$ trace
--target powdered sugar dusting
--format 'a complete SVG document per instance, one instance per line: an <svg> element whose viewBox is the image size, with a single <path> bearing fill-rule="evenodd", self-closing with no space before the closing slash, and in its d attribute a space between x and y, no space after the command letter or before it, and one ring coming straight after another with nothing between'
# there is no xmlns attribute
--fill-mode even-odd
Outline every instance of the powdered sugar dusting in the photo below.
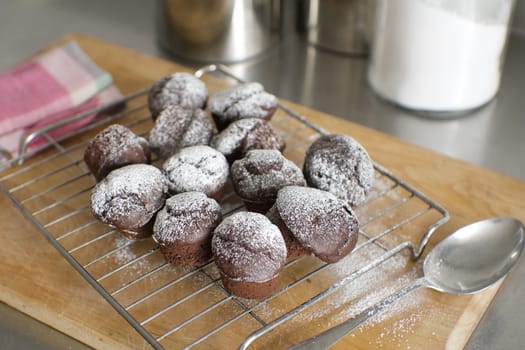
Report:
<svg viewBox="0 0 525 350"><path fill-rule="evenodd" d="M162 158L167 158L178 151L181 148L200 144L207 145L212 137L213 129L213 124L206 112L200 109L190 110L176 105L172 105L162 111L157 118L153 127L150 132L149 139L152 150Z"/></svg>
<svg viewBox="0 0 525 350"><path fill-rule="evenodd" d="M309 148L306 153L304 166L305 176L309 184L317 188L328 191L340 198L348 201L353 206L357 206L363 203L374 182L374 173L373 164L367 152L359 143L349 136L343 135L328 135L322 137L313 143Z"/></svg>
<svg viewBox="0 0 525 350"><path fill-rule="evenodd" d="M378 303L383 299L409 284L418 277L418 270L416 266L397 278L392 280L392 275L407 264L406 256L397 255L385 262L381 267L369 272L356 280L352 287L347 287L344 295L331 299L331 304L351 304L341 312L338 316L333 318L334 323L339 323ZM434 311L420 306L424 300L423 294L416 291L390 305L384 310L373 317L354 331L352 335L362 333L368 328L380 324L384 325L376 338L369 338L369 344L375 348L397 346L404 349L410 348L407 335L412 334L417 323L430 317ZM353 299L352 293L348 293L352 288L359 297L354 304L349 302ZM389 320L393 322L384 322Z"/></svg>
<svg viewBox="0 0 525 350"><path fill-rule="evenodd" d="M149 144L145 138L138 136L125 126L117 124L113 124L104 129L91 140L86 148L84 155L84 160L94 175L99 180L106 175L104 172L109 172L110 168L116 168L131 163L149 163L150 159Z"/></svg>
<svg viewBox="0 0 525 350"><path fill-rule="evenodd" d="M103 222L107 224L121 228L137 228L146 224L163 205L167 186L163 175L160 170L153 166L144 164L133 164L114 170L103 180L96 185L92 190L91 197L91 207L93 214Z"/></svg>
<svg viewBox="0 0 525 350"><path fill-rule="evenodd" d="M223 113L233 104L252 95L256 94L264 90L263 86L257 82L249 82L251 83L240 84L222 89L217 91L210 96L209 106L211 113Z"/></svg>
<svg viewBox="0 0 525 350"><path fill-rule="evenodd" d="M269 113L277 107L277 97L264 91L264 87L260 83L254 82L249 83L240 84L232 87L220 90L210 96L209 105L210 110L214 116L218 116L224 122L229 122L244 118L268 118Z"/></svg>
<svg viewBox="0 0 525 350"><path fill-rule="evenodd" d="M119 269L118 273L113 274L112 280L105 281L107 288L115 289L121 287L125 284L138 278L158 267L161 260L153 255L149 255L145 249L152 245L145 240L138 241L129 239L122 235L115 235L115 239L113 242L114 248L110 255L100 262L106 264L110 270ZM162 273L155 273L148 275L147 279L143 280L119 295L119 298L128 299L135 300L137 293L143 293L145 288L149 286L154 287L162 283Z"/></svg>
<svg viewBox="0 0 525 350"><path fill-rule="evenodd" d="M325 261L333 262L338 260L350 252L356 242L358 230L358 221L351 211L347 212L343 207L343 203L330 193L312 188L296 186L288 186L281 189L278 193L276 204L279 214L286 226L303 246Z"/></svg>
<svg viewBox="0 0 525 350"><path fill-rule="evenodd" d="M192 74L181 72L177 72L162 79L156 82L153 86L148 97L148 104L151 111L154 116L158 115L160 111L172 104L180 105L185 108L192 109L202 108L205 106L208 96L207 86L199 79Z"/></svg>
<svg viewBox="0 0 525 350"><path fill-rule="evenodd" d="M211 196L225 185L228 179L229 171L229 166L225 157L218 151L208 146L199 145L181 149L181 150L169 158L163 165L163 169L168 181L168 185L170 193L177 193L193 191L199 191Z"/></svg>
<svg viewBox="0 0 525 350"><path fill-rule="evenodd" d="M117 124L114 124L107 127L93 138L88 146L88 149L96 145L99 150L104 156L104 160L107 162L112 162L121 157L122 154L129 148L135 147L140 149L147 146L149 144L145 138L138 136L125 126Z"/></svg>
<svg viewBox="0 0 525 350"><path fill-rule="evenodd" d="M222 217L220 205L214 200L207 197L203 192L188 192L175 195L167 199L164 208L158 213L155 221L153 238L159 243L167 245L181 242L188 243L200 241L205 236L211 236L212 231L218 224Z"/></svg>
<svg viewBox="0 0 525 350"><path fill-rule="evenodd" d="M186 147L200 144L204 145L208 145L210 141L213 134L214 128L213 122L208 116L207 112L203 110L198 109L194 111L193 116L182 137L180 144L181 147Z"/></svg>
<svg viewBox="0 0 525 350"><path fill-rule="evenodd" d="M233 161L242 156L244 152L253 149L274 149L283 150L285 146L284 140L266 120L254 118L247 118L238 120L232 123L226 128L212 138L210 145L226 156L229 161Z"/></svg>
<svg viewBox="0 0 525 350"><path fill-rule="evenodd" d="M139 271L143 271L148 268L149 262L145 259L138 259L141 255L134 252L131 248L129 239L122 235L118 235L115 237L115 241L117 248L113 255L114 255L116 259L120 266L130 262L130 261L137 260L130 266L132 270ZM129 272L129 267L125 270Z"/></svg>
<svg viewBox="0 0 525 350"><path fill-rule="evenodd" d="M263 123L264 121L259 119L251 118L242 119L229 125L228 127L212 138L210 145L226 156L236 153L238 151L242 144L243 139L245 138L247 133L257 125Z"/></svg>
<svg viewBox="0 0 525 350"><path fill-rule="evenodd" d="M301 170L291 161L287 159L277 150L253 150L248 152L244 158L236 161L232 164L231 171L232 180L235 190L242 198L257 201L262 201L276 198L278 190L284 186L291 185L305 186L306 184Z"/></svg>
<svg viewBox="0 0 525 350"><path fill-rule="evenodd" d="M242 151L245 152L249 150L256 149L276 149L280 151L284 150L286 145L285 141L277 132L269 122L265 122L257 125L248 132L243 140L242 145Z"/></svg>
<svg viewBox="0 0 525 350"><path fill-rule="evenodd" d="M370 307L376 305L383 299L404 287L420 276L420 267L417 263L407 270L408 258L401 253L392 257L379 266L363 274L343 287L323 301L319 305L299 314L295 321L303 324L307 324L324 317L330 314L330 325L334 326L351 318ZM410 348L407 335L414 334L414 329L419 322L432 316L435 310L420 307L424 301L424 295L416 291L392 304L348 335L352 337L364 333L367 329L381 323L383 327L376 337L369 337L369 346L376 348L385 346L389 348L393 345L403 348ZM352 254L339 263L330 266L330 272L340 279L344 278L361 266L365 265L378 254L378 248L369 247L365 250L361 250L356 254Z"/></svg>
<svg viewBox="0 0 525 350"><path fill-rule="evenodd" d="M277 99L272 95L266 92L261 91L235 103L228 108L225 114L230 118L239 119L244 117L259 118L264 119L268 117L269 110L276 107L277 103Z"/></svg>
<svg viewBox="0 0 525 350"><path fill-rule="evenodd" d="M287 253L284 240L278 228L269 221L264 215L250 212L238 212L224 219L222 223L215 229L212 241L212 248L218 268L232 279L254 282L263 282L274 278L281 270L284 265Z"/></svg>

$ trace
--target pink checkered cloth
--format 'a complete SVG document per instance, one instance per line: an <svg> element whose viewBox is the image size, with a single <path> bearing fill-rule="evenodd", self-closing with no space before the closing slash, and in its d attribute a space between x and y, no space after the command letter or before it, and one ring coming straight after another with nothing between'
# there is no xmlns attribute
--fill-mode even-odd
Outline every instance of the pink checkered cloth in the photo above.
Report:
<svg viewBox="0 0 525 350"><path fill-rule="evenodd" d="M0 75L0 148L9 152L13 157L17 156L19 146L25 136L36 130L56 122L89 110L122 97L119 91L112 83L112 76L98 67L82 50L76 42L71 41L36 58L16 66ZM92 121L97 115L90 115L85 118L50 131L49 135L56 139L63 137ZM48 141L43 137L38 137L29 146L28 150L33 150L45 146Z"/></svg>

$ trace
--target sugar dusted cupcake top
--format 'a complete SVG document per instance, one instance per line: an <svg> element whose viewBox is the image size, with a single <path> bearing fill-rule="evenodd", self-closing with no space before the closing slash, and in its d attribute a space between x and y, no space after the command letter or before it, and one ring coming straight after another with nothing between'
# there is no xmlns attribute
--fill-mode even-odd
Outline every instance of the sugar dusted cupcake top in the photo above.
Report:
<svg viewBox="0 0 525 350"><path fill-rule="evenodd" d="M306 153L303 170L307 181L310 186L329 192L341 199L347 201L353 206L357 206L365 202L366 196L373 186L374 180L374 172L373 163L363 146L351 137L344 135L328 135L320 138L309 147Z"/></svg>
<svg viewBox="0 0 525 350"><path fill-rule="evenodd" d="M93 215L104 223L124 231L139 231L143 226L147 225L157 212L164 204L167 190L166 179L160 170L152 165L142 164L133 164L114 170L92 189L90 203Z"/></svg>
<svg viewBox="0 0 525 350"><path fill-rule="evenodd" d="M285 244L279 229L268 220L264 215L250 212L238 212L224 219L215 230L212 242L212 249L216 263L220 271L232 279L251 282L262 282L273 279L283 268L287 254Z"/></svg>
<svg viewBox="0 0 525 350"><path fill-rule="evenodd" d="M247 118L270 119L276 110L278 101L275 96L266 92L261 84L256 82L249 82L222 89L214 93L210 97L208 106L216 123L219 130L223 129L232 122L241 119Z"/></svg>
<svg viewBox="0 0 525 350"><path fill-rule="evenodd" d="M165 108L173 104L178 105L184 108L191 109L204 108L208 97L208 92L205 83L193 75L185 72L177 72L158 80L152 87L148 96L148 106L155 120L160 112Z"/></svg>
<svg viewBox="0 0 525 350"><path fill-rule="evenodd" d="M91 139L86 148L84 154L84 161L97 181L101 180L111 171L129 164L146 163L150 163L151 159L151 154L148 141L144 138L137 135L127 127L119 124L113 124L104 129Z"/></svg>
<svg viewBox="0 0 525 350"><path fill-rule="evenodd" d="M284 186L293 185L305 186L306 182L301 170L291 161L287 159L277 150L251 150L246 153L245 157L234 162L231 167L231 173L232 181L235 190L240 197L247 200L258 202L275 201L278 190Z"/></svg>
<svg viewBox="0 0 525 350"><path fill-rule="evenodd" d="M351 209L345 206L344 202L328 192L308 187L294 186L288 186L279 191L275 205L278 215L295 240L307 251L313 254L322 260L331 263L340 260L352 251L357 241L359 226L357 218Z"/></svg>
<svg viewBox="0 0 525 350"><path fill-rule="evenodd" d="M183 148L168 159L163 163L163 171L166 175L169 192L173 194L192 191L196 191L203 192L213 198L217 198L221 193L228 180L229 172L229 165L225 157L218 151L208 146L202 145Z"/></svg>

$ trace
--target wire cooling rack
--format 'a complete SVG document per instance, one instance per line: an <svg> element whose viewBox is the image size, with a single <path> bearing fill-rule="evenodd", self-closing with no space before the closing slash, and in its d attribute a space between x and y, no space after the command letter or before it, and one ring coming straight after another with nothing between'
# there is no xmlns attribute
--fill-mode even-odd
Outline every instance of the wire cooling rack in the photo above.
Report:
<svg viewBox="0 0 525 350"><path fill-rule="evenodd" d="M88 141L100 130L112 123L124 124L138 134L146 137L152 126L152 119L147 108L147 88L99 109L101 118L64 140L54 139L48 132L64 124L91 115L91 111L29 135L20 148L20 156L9 160L9 166L0 171L0 187L49 241L78 271L155 349L204 348L208 349L241 348L286 348L339 323L390 293L407 275L410 280L414 265L409 261L420 256L431 234L450 217L445 209L379 165L375 164L375 184L365 203L355 210L361 225L358 244L350 255L336 264L326 264L313 257L305 257L287 262L280 287L274 294L263 300L246 300L230 295L222 286L217 269L212 261L196 268L184 269L167 264L154 241L150 239L131 241L94 219L89 210L89 194L95 182L83 162L83 152ZM305 151L312 142L326 132L281 103L271 122L288 144L283 154L301 167ZM196 71L195 75L205 80L210 91L241 82L225 66L211 65ZM221 202L224 216L243 209L242 203L230 186ZM51 147L28 152L28 146L38 137L46 138Z"/></svg>

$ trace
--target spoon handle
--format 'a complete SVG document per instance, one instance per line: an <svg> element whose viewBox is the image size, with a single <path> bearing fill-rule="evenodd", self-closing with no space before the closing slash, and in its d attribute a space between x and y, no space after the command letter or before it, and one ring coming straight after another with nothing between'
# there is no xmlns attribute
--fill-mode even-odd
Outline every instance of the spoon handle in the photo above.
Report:
<svg viewBox="0 0 525 350"><path fill-rule="evenodd" d="M354 317L317 335L291 347L287 350L310 350L327 349L341 338L375 315L407 294L419 288L426 286L428 282L423 278L419 278L407 286L390 295L378 303L366 309Z"/></svg>

